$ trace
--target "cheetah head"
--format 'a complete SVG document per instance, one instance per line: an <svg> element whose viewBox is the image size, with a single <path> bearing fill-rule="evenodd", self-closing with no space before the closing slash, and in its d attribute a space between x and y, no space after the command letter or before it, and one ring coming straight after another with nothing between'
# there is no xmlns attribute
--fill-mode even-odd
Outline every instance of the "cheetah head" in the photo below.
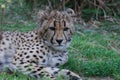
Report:
<svg viewBox="0 0 120 80"><path fill-rule="evenodd" d="M38 30L40 35L44 41L48 46L52 46L54 49L59 50L66 50L66 49L69 45L71 41L72 37L74 33L74 25L73 18L72 16L74 15L74 11L71 9L68 10L63 12L61 11L53 11L49 12L49 13L45 11L41 11L38 13L39 17L38 18L39 28Z"/></svg>

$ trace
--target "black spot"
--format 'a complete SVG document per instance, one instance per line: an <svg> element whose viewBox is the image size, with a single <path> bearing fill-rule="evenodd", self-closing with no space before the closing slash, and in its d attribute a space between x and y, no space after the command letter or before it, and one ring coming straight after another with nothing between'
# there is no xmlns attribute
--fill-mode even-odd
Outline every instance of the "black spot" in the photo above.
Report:
<svg viewBox="0 0 120 80"><path fill-rule="evenodd" d="M36 46L39 46L39 44L36 44Z"/></svg>
<svg viewBox="0 0 120 80"><path fill-rule="evenodd" d="M58 74L57 70L56 72L55 70L54 74Z"/></svg>
<svg viewBox="0 0 120 80"><path fill-rule="evenodd" d="M1 65L4 63L0 62L0 66Z"/></svg>
<svg viewBox="0 0 120 80"><path fill-rule="evenodd" d="M28 38L27 41L30 41Z"/></svg>
<svg viewBox="0 0 120 80"><path fill-rule="evenodd" d="M37 74L41 77L43 76L41 73Z"/></svg>
<svg viewBox="0 0 120 80"><path fill-rule="evenodd" d="M68 70L67 75L70 75L72 73L69 71Z"/></svg>
<svg viewBox="0 0 120 80"><path fill-rule="evenodd" d="M45 52L43 52L43 55L45 55Z"/></svg>
<svg viewBox="0 0 120 80"><path fill-rule="evenodd" d="M49 53L51 51L48 50L47 52Z"/></svg>
<svg viewBox="0 0 120 80"><path fill-rule="evenodd" d="M42 69L43 67L44 66L39 67Z"/></svg>
<svg viewBox="0 0 120 80"><path fill-rule="evenodd" d="M30 73L36 73L38 71L33 71Z"/></svg>
<svg viewBox="0 0 120 80"><path fill-rule="evenodd" d="M56 63L56 66L59 66L59 63Z"/></svg>
<svg viewBox="0 0 120 80"><path fill-rule="evenodd" d="M42 49L44 46L41 46Z"/></svg>
<svg viewBox="0 0 120 80"><path fill-rule="evenodd" d="M30 71L33 69L29 68L26 70Z"/></svg>
<svg viewBox="0 0 120 80"><path fill-rule="evenodd" d="M42 62L45 63L46 61L44 58Z"/></svg>
<svg viewBox="0 0 120 80"><path fill-rule="evenodd" d="M30 36L33 37L33 35Z"/></svg>
<svg viewBox="0 0 120 80"><path fill-rule="evenodd" d="M18 56L17 59L20 59Z"/></svg>
<svg viewBox="0 0 120 80"><path fill-rule="evenodd" d="M17 61L16 57L14 60Z"/></svg>
<svg viewBox="0 0 120 80"><path fill-rule="evenodd" d="M38 62L34 61L31 61L31 62L36 64Z"/></svg>
<svg viewBox="0 0 120 80"><path fill-rule="evenodd" d="M71 80L79 80L81 79L75 76L72 76Z"/></svg>
<svg viewBox="0 0 120 80"><path fill-rule="evenodd" d="M29 63L31 61L26 61Z"/></svg>
<svg viewBox="0 0 120 80"><path fill-rule="evenodd" d="M35 37L35 41L37 38L38 37Z"/></svg>
<svg viewBox="0 0 120 80"><path fill-rule="evenodd" d="M11 63L14 65L16 65L16 63Z"/></svg>
<svg viewBox="0 0 120 80"><path fill-rule="evenodd" d="M24 55L28 54L26 53L25 51Z"/></svg>
<svg viewBox="0 0 120 80"><path fill-rule="evenodd" d="M23 67L25 68L29 66L27 65L25 66Z"/></svg>
<svg viewBox="0 0 120 80"><path fill-rule="evenodd" d="M44 72L41 72L42 75Z"/></svg>
<svg viewBox="0 0 120 80"><path fill-rule="evenodd" d="M50 78L54 78L52 75Z"/></svg>
<svg viewBox="0 0 120 80"><path fill-rule="evenodd" d="M38 57L35 55L33 55L33 57Z"/></svg>
<svg viewBox="0 0 120 80"><path fill-rule="evenodd" d="M36 48L31 48L34 49Z"/></svg>
<svg viewBox="0 0 120 80"><path fill-rule="evenodd" d="M47 50L47 47L45 47L45 50Z"/></svg>
<svg viewBox="0 0 120 80"><path fill-rule="evenodd" d="M36 70L39 71L42 69L40 68L38 69Z"/></svg>
<svg viewBox="0 0 120 80"><path fill-rule="evenodd" d="M39 49L39 47L36 47L36 49Z"/></svg>
<svg viewBox="0 0 120 80"><path fill-rule="evenodd" d="M22 57L22 54L18 55L21 57Z"/></svg>
<svg viewBox="0 0 120 80"><path fill-rule="evenodd" d="M10 39L6 38L7 41L10 41L8 40Z"/></svg>
<svg viewBox="0 0 120 80"><path fill-rule="evenodd" d="M0 51L3 51L1 48Z"/></svg>
<svg viewBox="0 0 120 80"><path fill-rule="evenodd" d="M26 49L29 50L29 48Z"/></svg>
<svg viewBox="0 0 120 80"><path fill-rule="evenodd" d="M9 45L9 49L12 49L11 45L10 47Z"/></svg>
<svg viewBox="0 0 120 80"><path fill-rule="evenodd" d="M43 58L43 56L38 56L41 58Z"/></svg>
<svg viewBox="0 0 120 80"><path fill-rule="evenodd" d="M24 62L20 62L20 64L24 64Z"/></svg>
<svg viewBox="0 0 120 80"><path fill-rule="evenodd" d="M39 53L39 51L36 51L36 53Z"/></svg>
<svg viewBox="0 0 120 80"><path fill-rule="evenodd" d="M57 57L59 56L55 56L53 57ZM52 53L53 55L55 54L53 53Z"/></svg>
<svg viewBox="0 0 120 80"><path fill-rule="evenodd" d="M47 75L47 77L51 75L47 74L46 77Z"/></svg>
<svg viewBox="0 0 120 80"><path fill-rule="evenodd" d="M30 51L30 53L33 53L33 51Z"/></svg>
<svg viewBox="0 0 120 80"><path fill-rule="evenodd" d="M26 56L26 58L29 58L31 56Z"/></svg>
<svg viewBox="0 0 120 80"><path fill-rule="evenodd" d="M5 43L6 42L2 42L3 46Z"/></svg>
<svg viewBox="0 0 120 80"><path fill-rule="evenodd" d="M63 60L59 59L57 60L61 61Z"/></svg>

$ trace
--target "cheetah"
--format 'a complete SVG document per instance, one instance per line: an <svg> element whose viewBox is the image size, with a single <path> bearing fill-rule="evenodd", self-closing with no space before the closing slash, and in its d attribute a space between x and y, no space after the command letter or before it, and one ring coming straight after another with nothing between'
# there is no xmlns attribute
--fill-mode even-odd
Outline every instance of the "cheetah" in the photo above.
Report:
<svg viewBox="0 0 120 80"><path fill-rule="evenodd" d="M56 80L56 77L58 77L58 75L62 75L66 77L66 80L70 80L71 77L72 79L73 80L82 80L80 76L73 72L69 70L65 69L59 69L58 66L65 64L68 60L68 53L66 48L69 47L72 37L74 33L74 25L72 17L72 14L74 14L72 8L71 11L72 13L65 11L50 11L52 12L40 11L38 14L38 21L39 25L35 30L27 32L21 32L15 31L17 32L2 31L2 39L0 45L0 71L4 71L5 68L10 68L8 69L12 71L16 70L21 72L24 74L29 75L35 77L40 80L42 77L46 76L50 78L52 80Z"/></svg>

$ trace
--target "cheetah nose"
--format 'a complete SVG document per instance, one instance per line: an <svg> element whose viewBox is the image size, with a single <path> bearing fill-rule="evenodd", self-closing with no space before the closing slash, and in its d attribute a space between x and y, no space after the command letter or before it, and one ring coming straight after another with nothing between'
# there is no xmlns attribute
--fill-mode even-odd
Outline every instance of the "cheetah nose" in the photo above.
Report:
<svg viewBox="0 0 120 80"><path fill-rule="evenodd" d="M58 39L56 40L59 45L61 44L63 40L62 39Z"/></svg>

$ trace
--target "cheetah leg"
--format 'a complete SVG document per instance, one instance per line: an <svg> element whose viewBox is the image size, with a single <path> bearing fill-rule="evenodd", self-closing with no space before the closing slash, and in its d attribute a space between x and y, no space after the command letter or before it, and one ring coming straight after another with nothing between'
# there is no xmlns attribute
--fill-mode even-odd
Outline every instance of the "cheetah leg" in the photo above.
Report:
<svg viewBox="0 0 120 80"><path fill-rule="evenodd" d="M53 67L46 67L40 66L33 64L35 65L31 64L33 65L29 64L30 65L23 64L20 69L20 65L19 67L20 71L21 71L25 74L26 74L30 75L39 79L43 77L47 77L51 79L52 80L57 80L55 79L59 76L64 76L65 78L65 80L83 80L79 77L80 76L71 71L65 69L61 69L61 71L59 68Z"/></svg>
<svg viewBox="0 0 120 80"><path fill-rule="evenodd" d="M79 77L80 76L75 73L71 71L64 69L60 70L57 68L45 67L47 68L43 68L40 72L34 71L38 73L33 74L33 75L38 77L39 79L40 75L42 77L47 77L51 79L52 80L57 80L55 79L59 76L64 76L65 80L83 80Z"/></svg>
<svg viewBox="0 0 120 80"><path fill-rule="evenodd" d="M75 73L71 71L66 69L62 69L59 73L58 75L62 75L65 76L66 80L82 80L82 78L78 75Z"/></svg>

